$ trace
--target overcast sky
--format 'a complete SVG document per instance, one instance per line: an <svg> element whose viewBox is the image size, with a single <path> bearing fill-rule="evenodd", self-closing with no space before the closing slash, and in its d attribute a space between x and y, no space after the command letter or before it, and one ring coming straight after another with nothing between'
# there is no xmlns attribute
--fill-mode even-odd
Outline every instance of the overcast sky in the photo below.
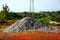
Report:
<svg viewBox="0 0 60 40"><path fill-rule="evenodd" d="M56 11L60 10L60 0L34 0L34 8L35 12L38 11L36 12L43 11ZM0 0L0 11L2 9L2 5L5 4L7 4L9 6L10 10L11 11L18 12L29 11L29 1L31 0Z"/></svg>

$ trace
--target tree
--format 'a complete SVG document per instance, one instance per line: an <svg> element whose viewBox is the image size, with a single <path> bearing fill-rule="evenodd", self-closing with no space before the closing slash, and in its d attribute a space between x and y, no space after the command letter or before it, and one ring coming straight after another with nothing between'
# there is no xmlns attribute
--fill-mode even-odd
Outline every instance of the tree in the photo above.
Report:
<svg viewBox="0 0 60 40"><path fill-rule="evenodd" d="M2 9L3 8L1 12L0 13L0 19L6 21L8 18L9 13L9 9L7 5L5 5L7 4L3 5Z"/></svg>
<svg viewBox="0 0 60 40"><path fill-rule="evenodd" d="M37 20L47 25L49 24L49 20L50 22L51 20L50 16L45 17L41 18L40 18Z"/></svg>

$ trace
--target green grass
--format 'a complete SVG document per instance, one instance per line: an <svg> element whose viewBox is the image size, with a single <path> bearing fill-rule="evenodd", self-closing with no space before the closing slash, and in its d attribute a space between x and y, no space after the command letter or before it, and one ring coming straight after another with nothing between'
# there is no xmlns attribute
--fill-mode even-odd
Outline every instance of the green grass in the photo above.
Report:
<svg viewBox="0 0 60 40"><path fill-rule="evenodd" d="M4 25L0 27L2 28L0 29L5 29L9 27L9 26Z"/></svg>

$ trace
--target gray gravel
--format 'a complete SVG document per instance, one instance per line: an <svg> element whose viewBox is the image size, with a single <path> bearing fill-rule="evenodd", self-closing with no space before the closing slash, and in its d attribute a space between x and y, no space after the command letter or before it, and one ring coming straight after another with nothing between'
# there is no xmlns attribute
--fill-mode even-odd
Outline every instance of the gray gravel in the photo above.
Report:
<svg viewBox="0 0 60 40"><path fill-rule="evenodd" d="M50 32L58 32L60 30L57 28L52 26L48 26L40 22L36 21L32 18L28 17L26 17L16 22L6 29L3 30L3 32L10 33L15 32L28 31L37 31Z"/></svg>

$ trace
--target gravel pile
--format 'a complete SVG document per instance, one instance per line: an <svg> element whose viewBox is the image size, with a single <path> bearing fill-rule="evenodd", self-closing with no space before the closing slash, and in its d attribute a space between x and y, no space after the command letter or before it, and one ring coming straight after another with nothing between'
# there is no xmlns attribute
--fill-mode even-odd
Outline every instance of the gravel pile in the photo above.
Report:
<svg viewBox="0 0 60 40"><path fill-rule="evenodd" d="M42 23L37 21L32 18L28 17L26 17L24 18L20 20L19 20L6 29L4 30L3 31L3 32L10 33L15 32L28 31L37 31L50 32L58 32L59 28L58 30L57 28L52 26L48 26Z"/></svg>

